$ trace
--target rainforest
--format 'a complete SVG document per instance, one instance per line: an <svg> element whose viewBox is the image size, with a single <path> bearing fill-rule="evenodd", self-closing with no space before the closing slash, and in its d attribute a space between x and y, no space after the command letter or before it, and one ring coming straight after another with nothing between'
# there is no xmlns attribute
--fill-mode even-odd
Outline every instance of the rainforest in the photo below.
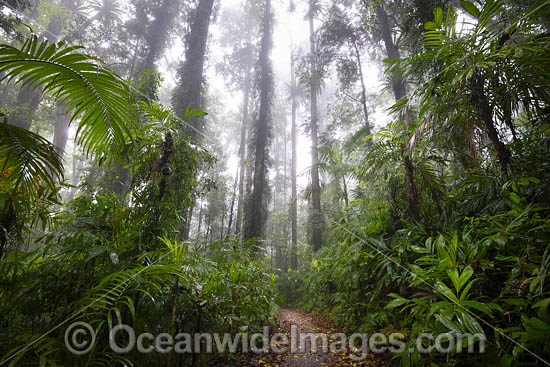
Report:
<svg viewBox="0 0 550 367"><path fill-rule="evenodd" d="M0 0L0 366L312 367L321 366L550 366L550 0Z"/></svg>

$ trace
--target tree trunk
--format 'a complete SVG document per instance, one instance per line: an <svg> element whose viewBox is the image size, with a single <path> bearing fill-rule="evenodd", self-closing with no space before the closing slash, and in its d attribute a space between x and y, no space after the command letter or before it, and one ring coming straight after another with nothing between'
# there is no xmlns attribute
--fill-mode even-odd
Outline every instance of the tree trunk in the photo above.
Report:
<svg viewBox="0 0 550 367"><path fill-rule="evenodd" d="M364 117L364 123L366 127L368 127L367 135L370 134L370 125L367 106L366 101L366 88L364 80L363 72L360 53L356 42L353 40L353 46L355 51L357 64L358 68L361 86L361 101ZM368 141L371 142L371 140Z"/></svg>
<svg viewBox="0 0 550 367"><path fill-rule="evenodd" d="M56 111L56 118L55 122L53 140L53 144L60 149L62 154L64 154L64 152L68 138L69 130L70 117L70 112L67 112L62 105L58 104Z"/></svg>
<svg viewBox="0 0 550 367"><path fill-rule="evenodd" d="M291 189L290 218L291 216L291 239L292 243L291 248L291 268L295 270L297 269L297 176L297 157L296 124L296 114L298 103L296 93L296 80L294 64L294 54L292 49L291 56L291 83L292 87L291 94L291 142L292 146Z"/></svg>
<svg viewBox="0 0 550 367"><path fill-rule="evenodd" d="M147 41L149 50L141 68L140 69L140 73L146 69L155 69L155 63L165 48L168 37L169 30L173 23L174 18L177 13L176 8L178 1L176 0L163 0L163 1L159 8L154 10L155 19L152 24Z"/></svg>
<svg viewBox="0 0 550 367"><path fill-rule="evenodd" d="M41 92L39 90L33 89L33 85L29 85L22 88L19 92L16 99L16 105L18 108L10 117L9 122L14 125L28 130L31 126L33 118L42 98ZM71 16L76 7L76 0L63 0L60 5L64 10L68 10L68 12L62 11L58 14L52 17L43 33L41 34L40 39L44 39L44 38L50 42L57 42L64 28L67 18Z"/></svg>
<svg viewBox="0 0 550 367"><path fill-rule="evenodd" d="M318 164L318 128L317 105L318 81L318 74L316 60L316 48L314 36L314 26L313 21L314 17L313 10L313 0L309 0L309 20L310 42L310 94L311 102L310 106L311 112L310 130L311 134L311 149L312 163L311 172L312 210L311 214L312 234L312 247L314 251L318 251L322 246L322 222L320 196L320 186Z"/></svg>
<svg viewBox="0 0 550 367"><path fill-rule="evenodd" d="M382 1L375 11L381 30L382 36L385 46L388 58L391 59L399 59L400 57L399 51L396 45L394 44L387 14L383 6L383 2ZM406 96L406 91L404 82L402 77L398 72L394 72L392 76L392 87L396 101L400 100Z"/></svg>
<svg viewBox="0 0 550 367"><path fill-rule="evenodd" d="M500 139L498 132L493 121L492 109L484 89L483 82L483 78L476 72L473 90L474 88L475 101L476 101L489 138L497 154L497 158L499 162L500 168L505 178L508 177L508 168L510 163L511 153Z"/></svg>
<svg viewBox="0 0 550 367"><path fill-rule="evenodd" d="M239 234L241 232L244 203L244 192L246 147L247 137L247 131L249 123L249 102L251 71L251 66L248 64L245 77L243 91L243 111L239 152L239 192L236 222L235 234Z"/></svg>
<svg viewBox="0 0 550 367"><path fill-rule="evenodd" d="M180 117L184 115L187 107L194 109L202 107L204 103L201 94L202 89L204 64L210 21L214 0L200 0L197 7L192 25L186 41L186 45L185 60L179 71L180 84L174 92L173 101L175 112ZM200 117L195 117L187 121L192 125L186 127L186 133L193 141L199 141L199 134L203 129L203 119Z"/></svg>
<svg viewBox="0 0 550 367"><path fill-rule="evenodd" d="M266 0L265 5L265 13L263 17L261 47L259 55L260 75L260 102L259 115L256 122L255 137L255 148L254 179L252 193L246 220L245 240L262 238L266 220L264 195L267 188L267 147L270 127L273 80L271 63L269 57L272 44L272 25L271 0ZM255 246L252 250L256 252L259 246Z"/></svg>
<svg viewBox="0 0 550 367"><path fill-rule="evenodd" d="M196 237L198 238L200 234L202 222L203 214L203 208L202 201L201 201L199 209L198 227L197 231L197 235Z"/></svg>
<svg viewBox="0 0 550 367"><path fill-rule="evenodd" d="M414 179L414 167L409 154L406 150L406 146L402 145L402 154L405 171L405 190L411 212L416 219L420 218L420 208L418 192ZM382 37L384 42L388 58L393 59L399 59L400 55L398 47L393 41L387 13L383 7L383 1L375 10L381 29ZM406 90L404 81L402 75L395 70L392 75L392 88L396 103L406 97ZM405 127L408 127L411 118L407 114L404 119Z"/></svg>
<svg viewBox="0 0 550 367"><path fill-rule="evenodd" d="M225 237L226 240L228 240L231 233L234 211L234 206L236 199L237 188L238 180L240 173L238 167L234 182L232 199L230 209L230 214L228 223L227 234Z"/></svg>

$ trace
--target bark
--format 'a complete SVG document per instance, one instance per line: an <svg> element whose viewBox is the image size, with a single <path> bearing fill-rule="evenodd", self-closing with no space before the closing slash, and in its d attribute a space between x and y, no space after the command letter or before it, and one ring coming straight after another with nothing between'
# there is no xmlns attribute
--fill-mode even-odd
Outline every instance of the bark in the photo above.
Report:
<svg viewBox="0 0 550 367"><path fill-rule="evenodd" d="M233 222L234 210L234 206L236 199L238 179L240 174L238 168L237 171L234 182L232 199L230 209L230 214L228 224L227 234L225 237L226 240L228 240L231 233L232 224ZM222 232L222 237L223 235L223 230Z"/></svg>
<svg viewBox="0 0 550 367"><path fill-rule="evenodd" d="M84 160L77 157L76 158L76 153L73 153L73 182L72 181L73 186L78 186L80 182L80 176L84 168ZM78 188L71 188L69 196L70 199L72 199L76 193L77 189ZM75 160L78 160L78 163L76 164ZM77 169L74 169L75 165Z"/></svg>
<svg viewBox="0 0 550 367"><path fill-rule="evenodd" d="M139 38L137 38L134 47L134 51L133 55L130 69L128 79L131 81L135 73L136 63L139 46Z"/></svg>
<svg viewBox="0 0 550 367"><path fill-rule="evenodd" d="M186 46L185 59L178 73L179 74L180 84L176 89L172 98L175 112L179 117L184 116L187 107L194 109L200 108L203 104L202 95L203 72L210 21L214 0L199 0L192 25L186 41ZM187 120L189 125L187 125L184 132L188 136L195 142L199 141L199 132L203 130L203 118L199 117L195 117ZM187 240L189 236L193 210L193 206L190 206L185 220L183 224L182 239Z"/></svg>
<svg viewBox="0 0 550 367"><path fill-rule="evenodd" d="M361 101L364 117L364 122L365 126L369 127L369 129L366 133L367 135L370 134L370 126L367 106L366 101L366 88L364 80L363 72L360 53L356 42L353 40L353 46L355 51L357 64L358 66L360 80L361 86Z"/></svg>
<svg viewBox="0 0 550 367"><path fill-rule="evenodd" d="M385 46L388 58L391 59L399 59L400 57L399 49L398 48L393 41L391 30L389 22L388 16L383 6L383 2L382 1L375 11L381 30L382 36ZM392 87L396 101L400 100L406 96L406 91L404 82L402 76L398 72L394 72L392 76Z"/></svg>
<svg viewBox="0 0 550 367"><path fill-rule="evenodd" d="M235 234L239 234L241 232L244 203L244 192L245 170L245 165L247 133L249 122L249 107L251 76L251 67L249 63L244 80L243 95L243 119L241 128L241 132L239 152L239 193L237 210Z"/></svg>
<svg viewBox="0 0 550 367"><path fill-rule="evenodd" d="M420 208L417 188L414 182L414 170L412 161L408 155L404 155L403 159L404 159L405 168L406 172L405 179L406 195L409 202L410 209L412 213L415 218L420 218Z"/></svg>
<svg viewBox="0 0 550 367"><path fill-rule="evenodd" d="M148 41L149 50L141 68L140 72L146 69L155 69L155 63L158 59L166 46L169 30L173 23L176 12L176 8L179 0L164 0L159 8L154 11L155 18L148 33L149 34Z"/></svg>
<svg viewBox="0 0 550 367"><path fill-rule="evenodd" d="M296 96L296 79L294 65L294 56L291 52L291 81L292 87L291 104L291 116L292 120L291 125L292 162L291 173L291 203L290 207L291 227L291 239L292 243L291 248L291 268L295 270L297 269L297 181L297 159L296 124L296 114L298 103Z"/></svg>
<svg viewBox="0 0 550 367"><path fill-rule="evenodd" d="M65 109L62 105L58 104L56 112L56 118L55 122L53 140L53 144L61 150L62 154L64 154L64 152L68 138L69 131L70 115Z"/></svg>
<svg viewBox="0 0 550 367"><path fill-rule="evenodd" d="M413 163L410 158L409 152L406 151L406 147L402 145L402 155L405 168L405 190L411 212L416 219L420 218L420 209L418 191L414 179L414 168ZM383 6L382 1L375 11L380 27L388 58L391 59L399 59L400 55L398 47L393 41L388 16ZM404 81L402 76L398 71L394 71L392 77L392 88L396 102L401 100L406 97L406 90ZM408 127L411 118L407 114L404 119L405 127Z"/></svg>
<svg viewBox="0 0 550 367"><path fill-rule="evenodd" d="M265 201L264 194L267 187L266 183L267 177L267 147L269 135L269 128L271 116L272 92L273 83L272 74L272 68L269 56L271 49L272 25L271 0L266 0L265 7L265 13L263 18L261 47L259 55L260 75L260 102L259 115L256 122L255 139L254 184L247 214L245 236L245 240L262 238L266 220L264 211ZM253 252L257 251L257 246L253 248Z"/></svg>
<svg viewBox="0 0 550 367"><path fill-rule="evenodd" d="M176 334L176 319L178 304L177 300L180 292L179 279L180 278L176 277L174 284L172 288L172 292L171 315L171 331L170 335L175 336ZM172 353L170 353L168 360L168 365L169 367L178 365Z"/></svg>
<svg viewBox="0 0 550 367"><path fill-rule="evenodd" d="M161 179L159 183L159 187L158 202L162 202L162 200L167 188L168 182L167 182L170 175L170 169L168 165L170 157L173 151L173 140L172 136L169 131L165 136L162 148L163 149L159 168L161 173Z"/></svg>
<svg viewBox="0 0 550 367"><path fill-rule="evenodd" d="M10 117L9 122L14 125L28 130L31 126L34 115L40 103L42 97L40 92L32 88L32 86L24 86L19 92L16 99L16 103L17 109Z"/></svg>
<svg viewBox="0 0 550 367"><path fill-rule="evenodd" d="M186 44L185 60L179 71L180 84L177 88L173 97L174 101L175 112L180 117L184 115L186 108L196 109L203 106L203 100L201 94L202 89L204 64L209 27L214 0L200 0L198 5ZM203 118L195 117L188 121L192 127L186 126L186 133L193 141L199 141L199 131L203 131Z"/></svg>
<svg viewBox="0 0 550 367"><path fill-rule="evenodd" d="M202 202L202 200L199 209L198 227L197 232L197 238L200 233L201 229L203 215L202 214L203 209Z"/></svg>
<svg viewBox="0 0 550 367"><path fill-rule="evenodd" d="M310 42L310 69L311 73L310 80L310 95L311 101L310 105L311 113L310 129L311 135L311 149L312 163L311 172L312 210L311 214L312 236L312 247L314 251L318 251L322 246L322 222L320 196L321 195L318 165L318 128L317 105L318 81L316 57L316 48L314 36L313 11L313 0L309 0L309 20Z"/></svg>
<svg viewBox="0 0 550 367"><path fill-rule="evenodd" d="M508 168L510 164L511 153L500 139L498 132L494 124L492 110L483 86L483 80L480 75L476 75L474 86L474 95L478 105L479 110L489 138L497 154L497 158L499 162L500 168L504 176L508 177Z"/></svg>

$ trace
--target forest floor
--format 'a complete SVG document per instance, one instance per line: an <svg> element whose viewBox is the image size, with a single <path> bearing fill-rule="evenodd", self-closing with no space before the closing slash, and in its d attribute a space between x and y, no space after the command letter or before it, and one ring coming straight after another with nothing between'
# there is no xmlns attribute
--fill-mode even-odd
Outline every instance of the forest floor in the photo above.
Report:
<svg viewBox="0 0 550 367"><path fill-rule="evenodd" d="M272 333L282 333L291 341L291 335L313 333L317 338L317 349L312 348L312 343L307 338L304 349L291 352L289 347L285 353L278 353L272 352L265 354L258 354L248 353L240 356L237 362L237 366L242 367L250 367L254 366L269 367L311 367L324 366L328 367L343 366L382 366L387 365L383 356L376 357L370 353L365 359L360 361L352 359L349 353L345 353L327 350L323 351L321 339L320 335L324 334L328 336L329 344L334 343L334 339L330 339L333 334L343 332L335 327L331 322L327 320L299 309L293 309L287 308L280 311L277 323ZM272 347L279 346L272 337L271 341ZM292 332L293 324L296 331ZM297 341L296 345L298 348L299 344ZM290 346L290 342L286 345Z"/></svg>

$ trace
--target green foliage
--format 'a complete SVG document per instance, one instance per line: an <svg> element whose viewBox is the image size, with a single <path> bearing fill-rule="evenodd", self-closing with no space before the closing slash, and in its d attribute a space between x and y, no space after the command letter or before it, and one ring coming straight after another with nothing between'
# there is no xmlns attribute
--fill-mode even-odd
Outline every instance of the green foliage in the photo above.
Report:
<svg viewBox="0 0 550 367"><path fill-rule="evenodd" d="M545 1L534 2L528 10L521 12L502 1L491 0L481 3L461 2L462 7L475 19L470 27L458 30L456 9L434 9L433 21L425 23L425 51L400 60L388 60L390 73L398 69L417 87L411 95L389 108L396 120L363 139L366 151L354 172L359 186L351 189L350 203L341 214L330 221L334 243L306 261L299 277L303 306L326 314L341 325L358 332L398 331L406 336L407 344L404 351L393 356L395 362L404 365L490 365L517 366L537 363L537 355L547 359L549 348L547 340L550 321L548 310L550 290L547 281L550 226L548 216L550 180L542 167L548 167L548 91L540 86L548 84L548 34L541 25L548 11ZM415 347L416 337L422 333L479 334L487 338L486 353L463 354L454 349L447 355L435 354L423 355ZM414 217L408 208L404 156L409 158L420 204L420 218Z"/></svg>
<svg viewBox="0 0 550 367"><path fill-rule="evenodd" d="M108 334L112 327L122 323L132 325L137 332L199 332L210 331L231 332L259 330L265 325L271 324L278 306L275 302L275 277L269 273L261 261L253 260L247 250L235 250L225 242L214 243L208 248L161 238L162 247L146 253L134 251L139 245L141 219L133 214L135 209L121 207L117 198L98 197L94 200L78 199L73 205L73 215L67 217L59 230L43 238L44 247L27 253L12 251L0 262L2 291L0 307L5 332L19 337L11 339L2 338L0 345L2 361L68 317L89 323L97 333L97 342L83 364L91 366L101 365L102 361L109 360L110 365L157 363L163 359L163 354L153 357L136 352L120 357L109 351ZM66 364L78 363L78 357L71 355L63 345L64 326L10 360L18 366L35 365L40 359L53 365L62 361ZM172 315L174 303L177 311Z"/></svg>
<svg viewBox="0 0 550 367"><path fill-rule="evenodd" d="M10 209L25 216L31 214L32 210L37 207L36 203L44 199L54 201L58 190L57 183L63 179L64 172L60 152L48 141L42 137L28 130L2 122L0 128L0 214Z"/></svg>
<svg viewBox="0 0 550 367"><path fill-rule="evenodd" d="M128 103L128 89L125 83L114 73L104 66L103 62L97 58L78 53L80 47L68 46L63 42L53 44L46 41L40 41L36 36L32 36L19 48L5 44L0 46L0 72L4 73L2 79L15 80L19 85L42 89L42 93L50 93L72 113L72 120L80 119L77 129L77 142L82 145L87 154L92 154L99 159L112 159L111 150L115 145L123 144L130 136L130 129L135 123L134 111Z"/></svg>

